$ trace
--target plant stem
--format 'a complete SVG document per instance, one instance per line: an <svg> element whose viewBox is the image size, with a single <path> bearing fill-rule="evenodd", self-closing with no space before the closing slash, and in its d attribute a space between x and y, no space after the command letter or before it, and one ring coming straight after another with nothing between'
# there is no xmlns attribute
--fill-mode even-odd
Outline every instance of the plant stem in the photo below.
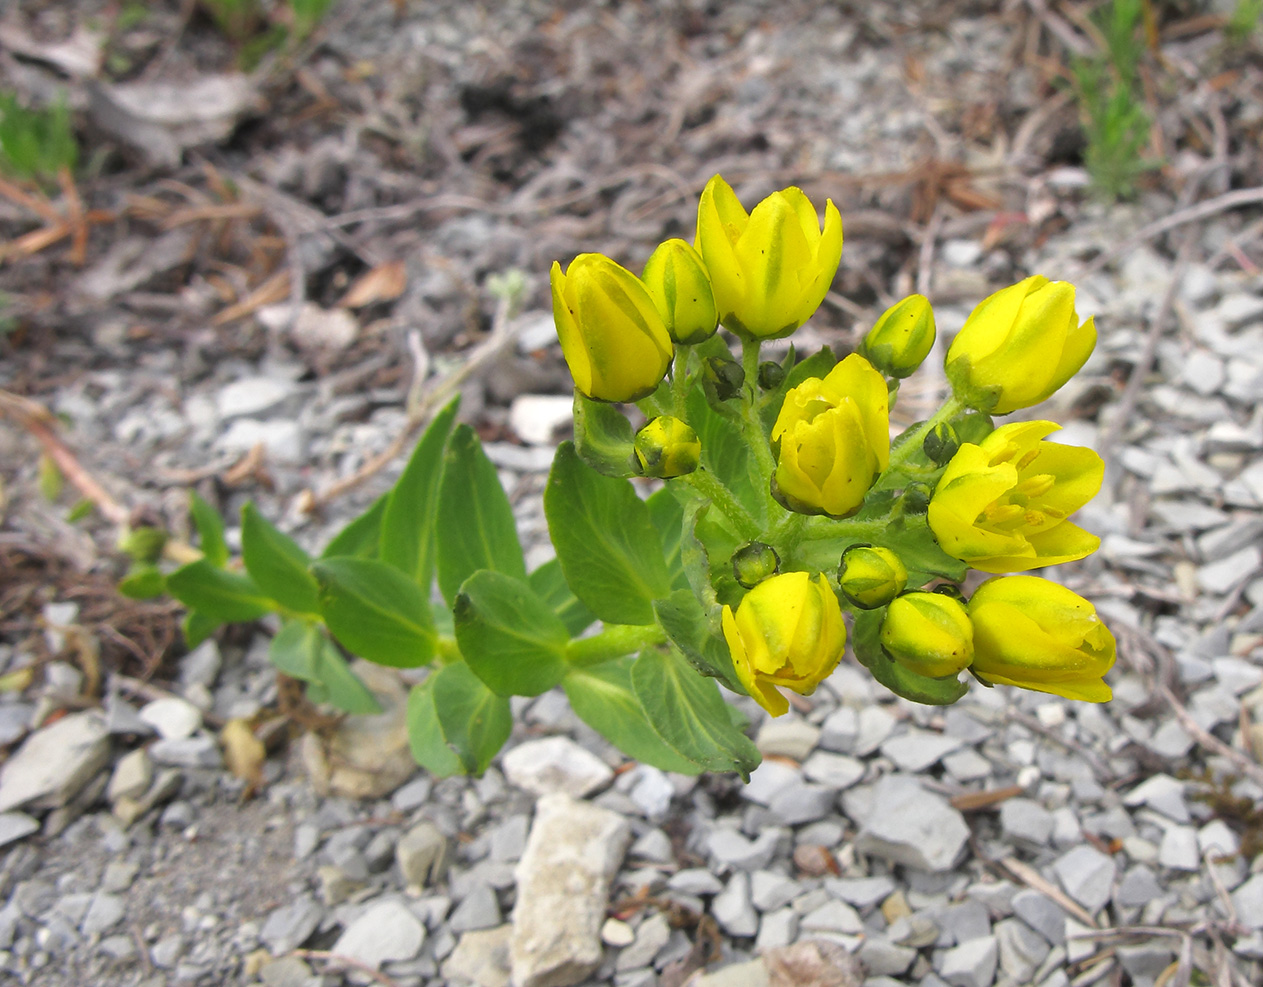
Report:
<svg viewBox="0 0 1263 987"><path fill-rule="evenodd" d="M775 462L759 416L758 387L757 381L760 349L760 341L742 339L742 364L745 377L745 398L742 402L742 425L748 444L754 456L765 485L769 485L775 469Z"/></svg>
<svg viewBox="0 0 1263 987"><path fill-rule="evenodd" d="M688 392L688 367L693 348L676 345L672 381L672 393L674 416L681 421L686 421L686 403Z"/></svg>
<svg viewBox="0 0 1263 987"><path fill-rule="evenodd" d="M713 504L735 524L743 538L753 541L761 532L760 526L745 508L738 502L730 491L702 466L682 478Z"/></svg>
<svg viewBox="0 0 1263 987"><path fill-rule="evenodd" d="M586 667L603 663L664 642L666 638L665 632L657 624L647 625L606 625L604 629L594 636L573 640L565 647L565 659L571 667Z"/></svg>
<svg viewBox="0 0 1263 987"><path fill-rule="evenodd" d="M920 448L924 435L939 422L949 420L968 408L954 393L946 401L943 406L927 420L909 431L901 444L891 451L889 463L872 489L879 490L901 486L908 478L904 465Z"/></svg>

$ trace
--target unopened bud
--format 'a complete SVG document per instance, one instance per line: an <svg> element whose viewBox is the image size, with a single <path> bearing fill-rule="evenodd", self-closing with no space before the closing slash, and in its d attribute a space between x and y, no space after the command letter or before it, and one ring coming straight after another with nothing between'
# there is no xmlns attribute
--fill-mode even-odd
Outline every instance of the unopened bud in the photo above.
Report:
<svg viewBox="0 0 1263 987"><path fill-rule="evenodd" d="M743 588L750 589L779 572L780 559L774 549L765 543L755 541L747 544L734 553L732 562L735 579Z"/></svg>
<svg viewBox="0 0 1263 987"><path fill-rule="evenodd" d="M906 588L908 577L907 570L899 556L888 548L865 545L855 545L847 549L842 556L838 574L839 586L844 597L855 606L867 610L887 605Z"/></svg>
<svg viewBox="0 0 1263 987"><path fill-rule="evenodd" d="M687 242L677 238L662 243L647 260L641 278L663 318L671 338L679 344L696 344L712 336L718 327L718 315L710 280L700 254Z"/></svg>
<svg viewBox="0 0 1263 987"><path fill-rule="evenodd" d="M904 490L902 497L903 509L906 514L913 515L926 514L934 491L928 484L921 482L915 482L908 485Z"/></svg>
<svg viewBox="0 0 1263 987"><path fill-rule="evenodd" d="M932 349L936 333L935 321L929 301L923 295L915 294L903 299L884 313L866 335L859 352L886 376L903 379L912 374L921 364Z"/></svg>
<svg viewBox="0 0 1263 987"><path fill-rule="evenodd" d="M923 449L927 457L937 466L945 465L957 452L960 446L960 441L954 428L949 422L941 421L934 425L925 435L923 441Z"/></svg>
<svg viewBox="0 0 1263 987"><path fill-rule="evenodd" d="M696 433L687 423L671 416L660 416L651 420L637 432L634 441L634 450L642 475L666 479L685 475L697 469L700 460L701 443Z"/></svg>
<svg viewBox="0 0 1263 987"><path fill-rule="evenodd" d="M764 390L776 390L784 381L786 374L784 367L779 363L772 361L764 361L758 365L758 383L760 388Z"/></svg>
<svg viewBox="0 0 1263 987"><path fill-rule="evenodd" d="M703 379L708 391L712 391L717 400L724 401L739 396L745 381L745 373L740 363L730 357L714 356L705 359Z"/></svg>

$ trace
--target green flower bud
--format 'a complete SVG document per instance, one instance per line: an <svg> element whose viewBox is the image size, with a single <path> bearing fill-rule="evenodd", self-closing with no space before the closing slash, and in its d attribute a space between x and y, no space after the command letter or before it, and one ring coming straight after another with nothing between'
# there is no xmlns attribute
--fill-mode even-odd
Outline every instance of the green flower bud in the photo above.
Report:
<svg viewBox="0 0 1263 987"><path fill-rule="evenodd" d="M701 443L696 433L687 423L671 416L660 416L651 420L637 432L634 441L634 451L642 475L666 479L685 475L697 469L701 452Z"/></svg>
<svg viewBox="0 0 1263 987"><path fill-rule="evenodd" d="M855 545L848 548L842 555L838 574L839 586L844 597L855 606L867 610L887 605L906 588L908 577L907 570L899 556L888 548L865 545Z"/></svg>
<svg viewBox="0 0 1263 987"><path fill-rule="evenodd" d="M905 487L902 497L904 513L912 515L921 515L927 512L934 491L928 484L921 482L914 482Z"/></svg>
<svg viewBox="0 0 1263 987"><path fill-rule="evenodd" d="M124 532L118 537L117 545L119 549L139 563L155 563L161 555L168 537L167 531L152 527L138 527Z"/></svg>
<svg viewBox="0 0 1263 987"><path fill-rule="evenodd" d="M954 428L949 422L944 421L938 423L925 434L923 441L923 449L927 457L937 466L944 465L956 454L961 444Z"/></svg>
<svg viewBox="0 0 1263 987"><path fill-rule="evenodd" d="M711 400L725 401L738 396L745 382L745 374L742 365L730 357L714 356L706 359L703 364L703 383Z"/></svg>
<svg viewBox="0 0 1263 987"><path fill-rule="evenodd" d="M860 353L887 377L904 378L912 374L921 364L932 349L936 333L935 321L929 301L923 295L915 294L903 299L885 312L868 332L860 348Z"/></svg>
<svg viewBox="0 0 1263 987"><path fill-rule="evenodd" d="M890 605L881 627L880 638L883 648L892 659L914 672L930 677L941 677L955 674L968 667L974 656L973 629L968 613L963 605L950 597L934 593L914 592L896 598Z"/></svg>
<svg viewBox="0 0 1263 987"><path fill-rule="evenodd" d="M641 277L664 321L671 338L677 343L687 345L699 343L713 335L718 326L718 314L709 277L700 254L687 242L679 238L665 241L655 250L646 263Z"/></svg>
<svg viewBox="0 0 1263 987"><path fill-rule="evenodd" d="M771 546L761 542L755 541L747 544L736 551L732 559L733 573L738 584L747 589L752 589L762 581L779 573L780 558Z"/></svg>
<svg viewBox="0 0 1263 987"><path fill-rule="evenodd" d="M760 388L764 390L776 390L784 381L787 372L781 364L774 361L764 361L758 365L758 383Z"/></svg>

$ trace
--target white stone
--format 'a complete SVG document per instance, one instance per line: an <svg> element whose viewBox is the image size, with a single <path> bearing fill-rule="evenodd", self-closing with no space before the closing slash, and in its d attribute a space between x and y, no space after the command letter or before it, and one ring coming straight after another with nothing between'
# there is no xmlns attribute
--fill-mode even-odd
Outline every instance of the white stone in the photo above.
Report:
<svg viewBox="0 0 1263 987"><path fill-rule="evenodd" d="M916 779L906 776L890 775L877 782L872 792L872 807L861 827L855 843L856 850L921 870L939 872L951 869L959 859L970 831L960 813L949 805L941 796L923 789Z"/></svg>
<svg viewBox="0 0 1263 987"><path fill-rule="evenodd" d="M1095 913L1109 900L1116 869L1114 861L1107 855L1089 845L1078 845L1054 862L1054 870L1067 894L1090 912Z"/></svg>
<svg viewBox="0 0 1263 987"><path fill-rule="evenodd" d="M570 424L573 417L573 401L570 397L555 395L539 395L527 394L514 397L509 410L508 423L518 437L529 444L552 447L556 445L556 435L559 429Z"/></svg>
<svg viewBox="0 0 1263 987"><path fill-rule="evenodd" d="M497 928L470 932L463 935L453 950L442 963L441 972L445 983L468 981L480 987L508 987L510 981L509 958L509 944L512 932L511 925L506 924Z"/></svg>
<svg viewBox="0 0 1263 987"><path fill-rule="evenodd" d="M1240 922L1248 928L1263 929L1263 874L1257 874L1232 893L1231 899Z"/></svg>
<svg viewBox="0 0 1263 987"><path fill-rule="evenodd" d="M69 715L31 734L0 769L0 812L22 807L55 808L63 805L83 788L108 762L110 745L104 717L94 710Z"/></svg>
<svg viewBox="0 0 1263 987"><path fill-rule="evenodd" d="M1041 804L1031 799L1013 797L1000 805L1000 820L1003 833L1010 838L1023 840L1036 844L1043 845L1049 843L1054 827L1054 819L1052 814Z"/></svg>
<svg viewBox="0 0 1263 987"><path fill-rule="evenodd" d="M144 748L138 748L121 757L116 764L106 791L107 798L112 803L122 798L140 799L150 787L154 772L152 760Z"/></svg>
<svg viewBox="0 0 1263 987"><path fill-rule="evenodd" d="M558 793L540 797L526 849L516 869L517 893L510 953L513 982L518 987L542 987L578 983L598 967L604 952L599 934L605 919L610 884L624 856L630 835L629 823L620 815Z"/></svg>
<svg viewBox="0 0 1263 987"><path fill-rule="evenodd" d="M759 918L751 902L750 878L747 873L739 871L732 874L725 889L713 899L710 911L720 926L727 934L737 937L752 937L758 932Z"/></svg>
<svg viewBox="0 0 1263 987"><path fill-rule="evenodd" d="M396 901L383 901L371 906L358 918L348 925L333 945L332 952L351 958L376 971L384 962L410 960L420 951L426 935L425 927L408 908Z"/></svg>
<svg viewBox="0 0 1263 987"><path fill-rule="evenodd" d="M610 767L589 751L566 736L554 736L528 741L509 751L502 757L502 766L507 780L515 786L538 796L561 793L577 798L581 798L609 784L614 775Z"/></svg>
<svg viewBox="0 0 1263 987"><path fill-rule="evenodd" d="M845 789L856 783L864 776L866 769L864 763L856 759L845 755L820 750L814 752L803 764L802 769L804 777L811 781L839 790Z"/></svg>
<svg viewBox="0 0 1263 987"><path fill-rule="evenodd" d="M1167 828L1160 843L1158 859L1162 866L1172 869L1188 871L1198 871L1200 864L1200 856L1196 830L1191 826L1174 825Z"/></svg>
<svg viewBox="0 0 1263 987"><path fill-rule="evenodd" d="M742 797L761 805L770 806L780 792L801 780L800 770L782 761L773 759L765 759L751 772L749 782L739 791Z"/></svg>
<svg viewBox="0 0 1263 987"><path fill-rule="evenodd" d="M880 746L881 753L892 760L902 770L913 773L923 771L929 768L944 756L960 748L964 744L961 739L919 729L910 729L908 732L885 740Z"/></svg>
<svg viewBox="0 0 1263 987"><path fill-rule="evenodd" d="M235 381L221 388L216 397L218 415L225 421L233 418L258 416L272 410L295 394L299 387L296 383L284 378L268 376L254 376Z"/></svg>
<svg viewBox="0 0 1263 987"><path fill-rule="evenodd" d="M758 731L755 743L764 756L778 756L790 758L797 761L804 761L815 747L821 737L821 728L796 717L769 719Z"/></svg>
<svg viewBox="0 0 1263 987"><path fill-rule="evenodd" d="M172 696L160 698L150 702L140 709L139 714L142 721L150 725L164 739L183 739L191 736L202 726L202 714L198 708L184 699Z"/></svg>
<svg viewBox="0 0 1263 987"><path fill-rule="evenodd" d="M1148 778L1125 795L1123 801L1127 806L1147 805L1178 823L1187 823L1190 818L1184 794L1184 784L1167 774L1157 774Z"/></svg>
<svg viewBox="0 0 1263 987"><path fill-rule="evenodd" d="M996 936L990 935L967 941L945 951L939 958L937 971L942 978L955 987L991 987L998 960L998 949Z"/></svg>
<svg viewBox="0 0 1263 987"><path fill-rule="evenodd" d="M0 813L0 847L6 846L39 830L40 826L39 821L32 816L19 812L12 811Z"/></svg>

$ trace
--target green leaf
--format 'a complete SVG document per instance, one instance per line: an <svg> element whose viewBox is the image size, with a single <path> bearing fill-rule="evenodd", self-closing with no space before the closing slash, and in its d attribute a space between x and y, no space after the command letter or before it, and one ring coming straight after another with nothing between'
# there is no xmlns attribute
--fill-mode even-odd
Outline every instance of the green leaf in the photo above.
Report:
<svg viewBox="0 0 1263 987"><path fill-rule="evenodd" d="M512 718L508 699L496 695L461 661L438 669L410 691L407 716L410 745L415 760L440 778L462 773L482 774L509 736Z"/></svg>
<svg viewBox="0 0 1263 987"><path fill-rule="evenodd" d="M647 650L636 659L631 670L633 688L649 721L662 740L679 754L711 771L738 771L746 781L750 772L760 762L760 755L753 743L733 726L727 707L713 679L701 677L683 658L673 653Z"/></svg>
<svg viewBox="0 0 1263 987"><path fill-rule="evenodd" d="M208 562L217 567L223 567L230 556L224 536L224 523L219 513L193 490L189 490L189 508L192 519L199 536L201 551Z"/></svg>
<svg viewBox="0 0 1263 987"><path fill-rule="evenodd" d="M698 434L702 447L702 466L728 488L738 502L761 524L766 523L768 495L758 478L759 472L750 455L746 437L737 423L712 409L701 389L694 389L688 396L688 419Z"/></svg>
<svg viewBox="0 0 1263 987"><path fill-rule="evenodd" d="M264 518L253 504L248 502L242 508L242 551L245 567L257 586L267 595L288 609L298 613L319 613L318 585L308 569L311 561L309 556L295 541Z"/></svg>
<svg viewBox="0 0 1263 987"><path fill-rule="evenodd" d="M652 522L663 544L666 567L671 580L671 589L688 588L689 582L681 558L681 546L684 535L684 510L669 486L657 491L645 501Z"/></svg>
<svg viewBox="0 0 1263 987"><path fill-rule="evenodd" d="M626 480L603 476L586 466L578 457L572 442L559 445L544 494L544 504L550 532L566 581L579 599L601 619L609 623L644 625L653 622L652 600L668 595L671 586L660 543L646 506Z"/></svg>
<svg viewBox="0 0 1263 987"><path fill-rule="evenodd" d="M632 688L631 669L635 658L626 657L584 668L571 668L561 682L575 714L632 759L663 770L692 775L700 773L702 767L682 756L664 742L650 724Z"/></svg>
<svg viewBox="0 0 1263 987"><path fill-rule="evenodd" d="M719 613L709 617L690 588L674 591L667 599L655 601L654 608L660 625L682 654L697 671L704 675L718 678L733 692L745 695L745 690L737 679L728 648L720 630Z"/></svg>
<svg viewBox="0 0 1263 987"><path fill-rule="evenodd" d="M124 596L134 599L148 599L164 594L166 590L166 580L161 570L152 565L140 565L131 569L119 583L118 590Z"/></svg>
<svg viewBox="0 0 1263 987"><path fill-rule="evenodd" d="M215 566L208 559L203 558L182 566L167 577L167 590L190 609L222 623L252 621L275 609L276 603L262 593L249 576Z"/></svg>
<svg viewBox="0 0 1263 987"><path fill-rule="evenodd" d="M462 424L456 428L448 444L439 495L437 520L438 580L444 598L451 605L461 584L476 570L487 569L522 578L527 574L511 506L498 478L495 467L486 456L476 435L470 427Z"/></svg>
<svg viewBox="0 0 1263 987"><path fill-rule="evenodd" d="M444 451L459 404L459 397L450 402L435 417L418 443L405 469L389 495L381 522L381 558L403 572L428 591L432 582L435 563L435 532L440 484L443 473Z"/></svg>
<svg viewBox="0 0 1263 987"><path fill-rule="evenodd" d="M535 696L550 689L560 681L566 669L564 650L571 637L565 626L552 610L523 580L487 570L479 570L462 584L453 608L457 642L469 666L492 691L503 696Z"/></svg>
<svg viewBox="0 0 1263 987"><path fill-rule="evenodd" d="M323 559L313 564L312 570L319 584L321 612L329 629L348 650L378 664L400 667L417 667L433 658L435 643L428 598L415 583L396 569L378 560L344 558Z"/></svg>
<svg viewBox="0 0 1263 987"><path fill-rule="evenodd" d="M286 622L269 646L269 661L279 672L319 687L309 690L309 697L316 701L328 702L346 712L354 714L373 714L382 712L380 705L369 689L355 676L336 647L315 624L304 620L291 620Z"/></svg>
<svg viewBox="0 0 1263 987"><path fill-rule="evenodd" d="M341 530L326 546L321 555L322 559L335 557L378 558L382 519L390 495L388 491L376 499L365 512L348 522Z"/></svg>
<svg viewBox="0 0 1263 987"><path fill-rule="evenodd" d="M634 475L634 437L630 422L614 405L589 399L576 389L574 399L574 440L577 453L586 464L602 475L624 478Z"/></svg>
<svg viewBox="0 0 1263 987"><path fill-rule="evenodd" d="M950 705L964 696L968 690L968 684L959 680L958 674L935 678L920 675L893 661L887 656L880 644L880 629L887 607L875 610L862 611L856 616L852 637L852 647L859 661L868 668L876 680L900 697L926 705Z"/></svg>
<svg viewBox="0 0 1263 987"><path fill-rule="evenodd" d="M66 520L73 524L90 516L96 507L95 503L90 499L84 498L76 502L67 513ZM2 334L2 329L0 329L0 334Z"/></svg>
<svg viewBox="0 0 1263 987"><path fill-rule="evenodd" d="M181 628L185 641L186 647L191 650L199 645L220 627L223 622L191 610L186 614L181 623Z"/></svg>
<svg viewBox="0 0 1263 987"><path fill-rule="evenodd" d="M536 569L528 577L528 583L537 595L548 604L567 629L571 636L578 636L597 619L575 596L568 585L558 560L553 558Z"/></svg>

